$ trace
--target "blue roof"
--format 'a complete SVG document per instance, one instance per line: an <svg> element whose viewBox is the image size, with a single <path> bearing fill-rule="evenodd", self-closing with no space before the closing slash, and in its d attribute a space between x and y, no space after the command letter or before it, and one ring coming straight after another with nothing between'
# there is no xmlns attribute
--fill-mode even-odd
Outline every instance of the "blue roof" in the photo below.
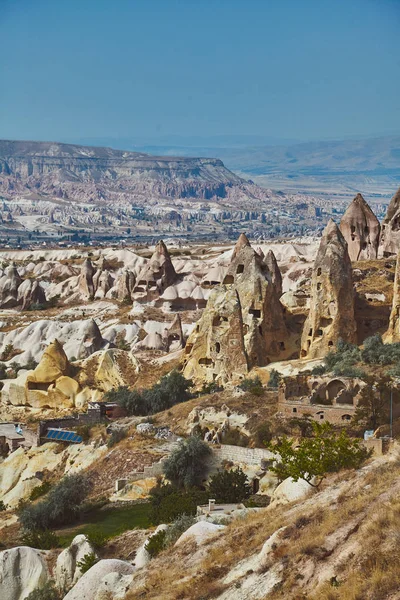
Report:
<svg viewBox="0 0 400 600"><path fill-rule="evenodd" d="M48 428L46 435L46 439L51 440L63 441L73 443L80 443L83 441L82 436L76 434L75 432L51 428Z"/></svg>

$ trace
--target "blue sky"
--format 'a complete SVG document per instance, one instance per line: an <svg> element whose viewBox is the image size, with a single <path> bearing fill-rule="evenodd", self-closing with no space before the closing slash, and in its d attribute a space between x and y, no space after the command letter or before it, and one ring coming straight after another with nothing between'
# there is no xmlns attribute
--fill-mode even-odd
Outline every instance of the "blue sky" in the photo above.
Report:
<svg viewBox="0 0 400 600"><path fill-rule="evenodd" d="M304 140L400 132L400 0L0 0L0 138L54 140L95 137L153 137L172 134L183 136L257 135Z"/></svg>

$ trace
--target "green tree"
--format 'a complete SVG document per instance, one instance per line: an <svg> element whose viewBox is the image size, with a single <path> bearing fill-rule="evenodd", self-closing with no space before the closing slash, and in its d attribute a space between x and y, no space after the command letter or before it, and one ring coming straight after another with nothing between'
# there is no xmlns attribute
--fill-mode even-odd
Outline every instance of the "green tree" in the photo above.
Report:
<svg viewBox="0 0 400 600"><path fill-rule="evenodd" d="M92 552L92 553L85 554L81 560L77 562L77 566L80 570L82 574L86 573L89 569L97 563L99 559L97 558L96 554Z"/></svg>
<svg viewBox="0 0 400 600"><path fill-rule="evenodd" d="M208 445L199 438L195 436L191 436L185 440L181 441L178 447L173 451L164 464L163 470L166 478L179 489L193 487L201 484L207 473L210 459L212 452Z"/></svg>
<svg viewBox="0 0 400 600"><path fill-rule="evenodd" d="M390 407L390 380L387 378L382 378L374 383L370 380L362 389L360 393L360 397L353 419L355 423L361 423L367 428L375 430L382 424L388 423Z"/></svg>
<svg viewBox="0 0 400 600"><path fill-rule="evenodd" d="M270 469L277 476L280 481L290 477L295 481L302 479L308 482L312 486L318 488L328 473L340 471L342 469L358 468L371 454L361 444L361 440L351 439L343 429L340 433L335 432L334 428L328 423L321 424L313 422L314 438L302 438L297 446L294 445L293 440L285 436L272 443L268 444L269 449L279 456Z"/></svg>
<svg viewBox="0 0 400 600"><path fill-rule="evenodd" d="M210 496L220 503L236 503L241 502L251 495L251 488L247 477L240 467L237 467L236 469L220 471L211 477L208 488Z"/></svg>
<svg viewBox="0 0 400 600"><path fill-rule="evenodd" d="M272 369L270 373L270 377L269 379L268 386L271 388L278 388L279 386L280 381L281 377L280 373L276 370Z"/></svg>
<svg viewBox="0 0 400 600"><path fill-rule="evenodd" d="M60 600L64 597L64 593L58 590L53 581L49 581L41 587L34 590L26 597L26 600Z"/></svg>

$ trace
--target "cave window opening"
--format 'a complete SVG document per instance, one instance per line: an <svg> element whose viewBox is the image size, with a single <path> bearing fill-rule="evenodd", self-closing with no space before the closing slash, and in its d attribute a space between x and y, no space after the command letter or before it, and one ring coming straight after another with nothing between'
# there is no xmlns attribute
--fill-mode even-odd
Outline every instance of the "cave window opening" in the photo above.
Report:
<svg viewBox="0 0 400 600"><path fill-rule="evenodd" d="M313 332L313 329L311 328L310 327L309 334L307 335L312 336Z"/></svg>
<svg viewBox="0 0 400 600"><path fill-rule="evenodd" d="M240 274L244 272L244 266L243 264L239 264L237 267L236 272L236 274Z"/></svg>
<svg viewBox="0 0 400 600"><path fill-rule="evenodd" d="M253 317L258 318L262 317L261 316L261 310L257 309L251 309L253 308L249 309L249 314L253 315Z"/></svg>
<svg viewBox="0 0 400 600"><path fill-rule="evenodd" d="M321 283L317 283L317 289L318 291L321 290Z"/></svg>
<svg viewBox="0 0 400 600"><path fill-rule="evenodd" d="M317 334L320 338L323 334L323 330L322 329L319 329L317 330Z"/></svg>
<svg viewBox="0 0 400 600"><path fill-rule="evenodd" d="M317 276L321 276L322 270L320 266L317 270Z"/></svg>
<svg viewBox="0 0 400 600"><path fill-rule="evenodd" d="M215 349L216 349L216 353L220 353L221 347L220 343L218 342L216 342Z"/></svg>

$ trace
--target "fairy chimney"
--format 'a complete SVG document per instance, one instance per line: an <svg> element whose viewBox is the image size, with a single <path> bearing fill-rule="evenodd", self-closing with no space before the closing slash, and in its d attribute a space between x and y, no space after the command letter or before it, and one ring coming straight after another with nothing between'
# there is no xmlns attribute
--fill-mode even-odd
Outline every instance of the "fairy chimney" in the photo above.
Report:
<svg viewBox="0 0 400 600"><path fill-rule="evenodd" d="M380 228L380 224L377 218L361 194L357 194L347 209L342 218L340 224L340 230L347 243L348 251L351 261L376 259L378 252Z"/></svg>
<svg viewBox="0 0 400 600"><path fill-rule="evenodd" d="M383 256L397 255L400 249L400 187L392 198L389 204L386 215L382 223L381 239L380 246Z"/></svg>

